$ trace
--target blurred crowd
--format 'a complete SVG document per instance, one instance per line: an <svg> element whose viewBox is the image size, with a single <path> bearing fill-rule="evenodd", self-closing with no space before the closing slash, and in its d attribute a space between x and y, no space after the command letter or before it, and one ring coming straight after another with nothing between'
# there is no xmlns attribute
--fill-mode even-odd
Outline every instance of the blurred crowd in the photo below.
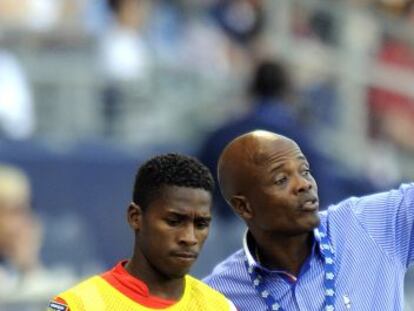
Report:
<svg viewBox="0 0 414 311"><path fill-rule="evenodd" d="M409 0L393 0L339 1L328 6L306 4L302 1L295 1L288 7L289 19L283 26L277 19L282 13L271 16L272 3L264 0L177 0L173 1L97 0L27 0L19 2L0 0L0 76L1 86L0 125L2 136L17 139L29 138L39 133L39 114L41 103L28 68L18 59L21 46L33 49L33 41L39 41L35 46L57 51L90 42L93 47L87 63L96 64L88 71L96 70L96 78L100 83L95 97L99 98L102 123L101 135L115 136L129 100L123 88L130 83L139 92L145 90L148 80L153 84L158 67L179 71L196 72L212 81L241 81L240 88L259 62L270 55L281 60L291 62L284 53L283 40L272 35L272 31L285 27L294 40L311 40L313 45L342 49L356 66L365 67L373 78L364 83L370 137L384 141L411 152L414 148L410 134L413 130L413 95L405 78L412 79L414 56L409 30L413 21L413 2ZM311 49L308 56L302 56L302 67L292 66L294 84L298 86L302 112L309 121L331 127L340 122L338 103L338 78L334 73L326 73L324 61L326 54L319 48ZM227 110L217 110L229 114L244 108L231 103L238 99L230 99ZM346 5L354 9L352 14L341 14L340 9ZM16 37L22 33L28 35L19 41ZM17 55L13 55L13 44L17 45ZM389 77L394 74L399 77L398 81ZM360 32L361 27L368 31Z"/></svg>
<svg viewBox="0 0 414 311"><path fill-rule="evenodd" d="M166 150L173 148L197 155L215 174L218 155L225 144L238 134L260 127L292 137L304 148L322 189L321 198L325 206L350 195L359 195L387 188L414 177L414 94L412 86L414 82L414 0L311 1L217 0L0 0L0 150L9 142L31 143L56 136L66 124L72 124L65 136L82 135L82 128L69 112L76 106L80 107L79 119L89 126L94 123L88 116L97 116L98 126L94 138L116 144L142 139ZM18 292L28 298L49 296L72 283L79 275L64 269L46 268L42 261L42 240L49 229L32 207L31 185L27 175L15 166L0 166L0 303ZM66 92L53 97L59 88L49 89L47 84L39 83L50 70L51 82L58 81L69 74L63 69L78 68L81 77L91 76L94 85L77 78L66 86ZM240 224L232 223L232 215L217 192L215 202L218 221L225 229L231 223L239 230ZM334 149L321 149L321 141L326 139L346 148L356 141L363 141L364 150L351 150L341 157ZM0 162L24 163L28 167L40 158L25 158L27 148L18 155L0 152ZM81 146L87 157L86 163L97 155L109 159L114 155L101 149L88 151ZM347 160L362 153L365 165L352 168ZM229 253L224 244L235 246L231 233L217 254ZM343 123L359 131L343 136ZM92 108L85 102L77 103L77 98L87 98L99 108ZM86 86L90 89L90 96L76 98ZM52 113L61 100L64 104L59 116ZM61 55L60 61L47 63L49 55ZM81 66L75 62L77 54L84 55ZM354 109L354 100L359 100L361 105ZM37 65L43 54L47 61ZM138 149L141 155L151 152ZM206 272L206 268L200 268L199 274ZM128 177L119 173L119 180ZM344 123L345 116L351 123Z"/></svg>

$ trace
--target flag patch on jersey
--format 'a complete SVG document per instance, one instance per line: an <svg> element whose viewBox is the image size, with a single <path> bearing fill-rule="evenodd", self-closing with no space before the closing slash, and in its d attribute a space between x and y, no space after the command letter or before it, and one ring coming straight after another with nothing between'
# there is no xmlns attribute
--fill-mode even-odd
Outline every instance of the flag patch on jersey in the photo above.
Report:
<svg viewBox="0 0 414 311"><path fill-rule="evenodd" d="M66 311L68 310L68 306L64 304L59 303L54 301L50 301L47 311Z"/></svg>

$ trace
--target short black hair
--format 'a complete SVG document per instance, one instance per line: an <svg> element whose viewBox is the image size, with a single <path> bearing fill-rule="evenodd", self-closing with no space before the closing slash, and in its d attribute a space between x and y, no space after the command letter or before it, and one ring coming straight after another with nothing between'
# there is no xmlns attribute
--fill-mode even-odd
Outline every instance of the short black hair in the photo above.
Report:
<svg viewBox="0 0 414 311"><path fill-rule="evenodd" d="M291 83L289 75L284 65L276 60L268 59L266 60L262 60L256 67L248 88L251 95L257 98L264 98L283 97L287 95L291 90Z"/></svg>
<svg viewBox="0 0 414 311"><path fill-rule="evenodd" d="M170 153L156 156L150 159L139 168L135 178L135 182L133 192L133 202L139 205L144 209L153 201L160 192L164 186L174 186L204 189L212 194L214 189L214 181L210 170L194 157L175 153Z"/></svg>
<svg viewBox="0 0 414 311"><path fill-rule="evenodd" d="M121 7L124 1L125 0L107 0L107 3L108 7L112 13L116 14L119 13Z"/></svg>

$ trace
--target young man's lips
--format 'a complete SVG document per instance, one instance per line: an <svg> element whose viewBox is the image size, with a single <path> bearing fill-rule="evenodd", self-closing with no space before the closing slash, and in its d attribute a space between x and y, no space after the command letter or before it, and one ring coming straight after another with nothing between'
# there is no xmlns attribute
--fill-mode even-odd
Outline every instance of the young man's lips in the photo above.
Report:
<svg viewBox="0 0 414 311"><path fill-rule="evenodd" d="M198 254L194 252L182 251L178 251L180 252L173 252L172 256L190 260L195 259L197 258Z"/></svg>

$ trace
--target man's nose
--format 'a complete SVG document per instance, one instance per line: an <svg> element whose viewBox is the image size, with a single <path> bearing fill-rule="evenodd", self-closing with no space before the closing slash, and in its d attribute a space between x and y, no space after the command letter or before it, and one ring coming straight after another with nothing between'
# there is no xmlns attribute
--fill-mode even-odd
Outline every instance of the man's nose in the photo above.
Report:
<svg viewBox="0 0 414 311"><path fill-rule="evenodd" d="M312 181L308 178L305 177L301 175L298 175L296 179L296 190L299 194L301 192L306 192L312 189L313 185Z"/></svg>
<svg viewBox="0 0 414 311"><path fill-rule="evenodd" d="M189 245L194 245L198 242L196 234L196 230L193 224L192 224L184 227L182 231L180 233L180 242Z"/></svg>

